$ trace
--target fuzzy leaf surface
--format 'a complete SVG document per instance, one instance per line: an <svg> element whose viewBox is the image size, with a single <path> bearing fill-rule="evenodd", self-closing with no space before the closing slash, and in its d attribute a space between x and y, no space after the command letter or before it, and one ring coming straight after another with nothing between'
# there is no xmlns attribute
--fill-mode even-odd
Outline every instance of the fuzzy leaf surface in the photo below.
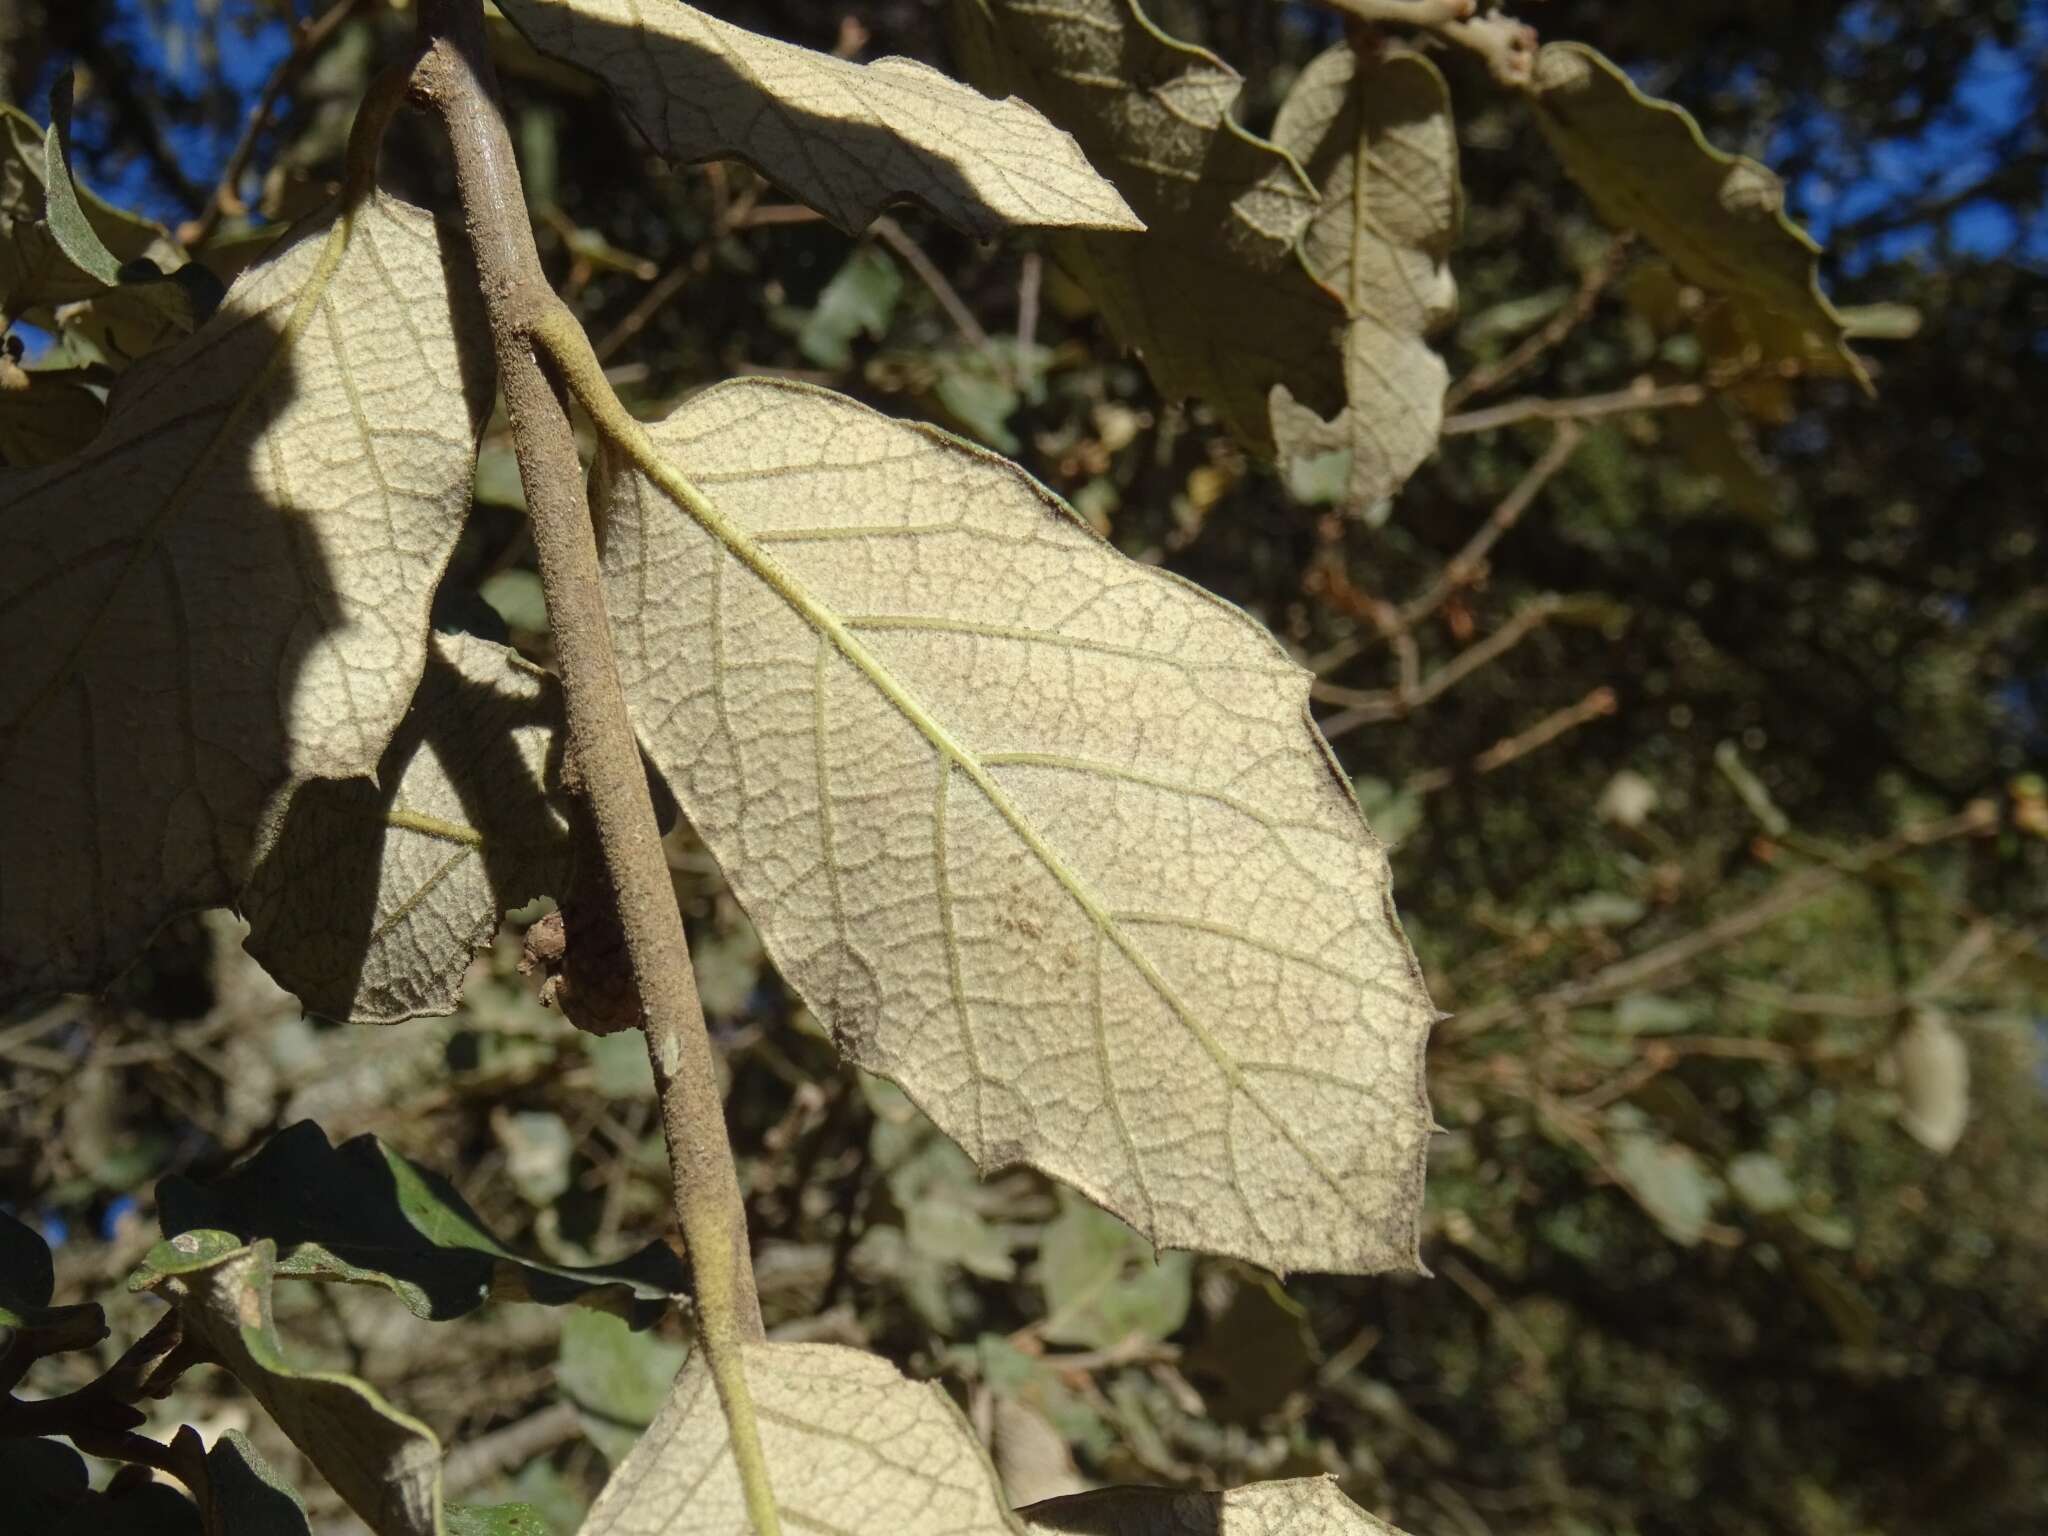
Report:
<svg viewBox="0 0 2048 1536"><path fill-rule="evenodd" d="M1032 1504L1018 1511L1029 1536L1400 1536L1397 1530L1343 1496L1334 1478L1325 1476L1257 1483L1218 1493L1135 1486L1107 1488Z"/></svg>
<svg viewBox="0 0 2048 1536"><path fill-rule="evenodd" d="M1093 170L1073 140L1021 101L993 101L920 62L899 57L858 64L756 34L674 0L503 0L500 8L538 48L591 71L605 81L628 116L666 157L682 163L738 157L843 228L858 233L890 202L913 200L968 234L985 239L1012 225L1041 225L1133 230L1143 227L1114 187Z"/></svg>
<svg viewBox="0 0 2048 1536"><path fill-rule="evenodd" d="M786 1530L845 1533L849 1536L1014 1536L1015 1529L990 1464L964 1418L937 1384L911 1382L880 1357L846 1347L814 1344L754 1344L745 1348L744 1365L774 1496ZM750 1528L724 1419L708 1369L699 1356L685 1368L656 1419L607 1483L582 1528L581 1536L740 1536Z"/></svg>
<svg viewBox="0 0 2048 1536"><path fill-rule="evenodd" d="M489 946L506 912L543 895L564 896L571 871L569 833L552 754L562 715L554 681L506 647L468 635L435 635L426 675L412 709L384 755L375 779L317 780L296 790L279 837L266 851L241 902L252 929L244 944L267 971L314 1013L355 1023L391 1023L454 1012L471 959Z"/></svg>
<svg viewBox="0 0 2048 1536"><path fill-rule="evenodd" d="M1147 226L1143 236L1060 233L1052 243L1061 262L1088 289L1121 339L1141 353L1159 389L1170 398L1201 397L1242 442L1265 455L1274 452L1267 397L1276 383L1324 417L1342 409L1344 384L1335 337L1346 316L1339 296L1311 273L1297 242L1319 206L1314 187L1288 153L1245 129L1232 114L1243 80L1220 59L1161 32L1135 0L951 0L956 50L967 73L984 90L1014 92L1074 134L1091 162L1112 180Z"/></svg>
<svg viewBox="0 0 2048 1536"><path fill-rule="evenodd" d="M1448 265L1459 211L1458 152L1448 89L1434 65L1420 55L1395 50L1367 60L1345 43L1313 59L1298 79L1276 117L1273 140L1298 159L1321 190L1321 202L1302 239L1311 271L1343 296L1348 315L1342 348L1347 404L1338 419L1325 423L1294 401L1284 384L1277 385L1271 411L1281 457L1291 461L1342 448L1350 455L1347 501L1358 512L1394 493L1435 447L1440 433L1449 370L1425 338L1455 315L1456 287Z"/></svg>
<svg viewBox="0 0 2048 1536"><path fill-rule="evenodd" d="M1427 1125L1421 1054L1434 1013L1393 910L1386 857L1307 714L1308 677L1252 619L1188 583L1125 559L1017 467L954 438L805 386L750 380L707 390L651 430L654 478L612 445L594 475L613 611L641 616L619 630L622 676L642 739L761 932L768 953L857 1064L896 1082L986 1170L1025 1161L1089 1193L1156 1243L1242 1256L1277 1270L1412 1268Z"/></svg>
<svg viewBox="0 0 2048 1536"><path fill-rule="evenodd" d="M0 997L97 987L126 967L161 923L178 912L231 902L248 876L262 825L294 781L371 772L405 713L425 664L429 603L468 506L486 347L461 347L438 235L429 215L376 194L351 216L316 225L240 278L219 312L193 336L121 377L104 428L82 456L0 478L0 772L9 813L0 829Z"/></svg>
<svg viewBox="0 0 2048 1536"><path fill-rule="evenodd" d="M1532 99L1541 128L1563 165L1606 221L1638 232L1661 250L1685 280L1730 299L1745 331L1769 356L1814 361L1816 355L1868 385L1864 368L1848 347L1844 320L1818 286L1816 243L1783 213L1784 185L1768 167L1710 146L1694 118L1678 106L1643 94L1617 64L1579 43L1551 43L1540 49L1534 70Z"/></svg>

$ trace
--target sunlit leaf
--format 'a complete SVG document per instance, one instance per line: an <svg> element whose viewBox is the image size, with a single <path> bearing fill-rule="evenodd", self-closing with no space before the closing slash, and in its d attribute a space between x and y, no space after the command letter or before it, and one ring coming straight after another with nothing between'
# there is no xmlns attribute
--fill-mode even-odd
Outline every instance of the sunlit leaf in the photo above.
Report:
<svg viewBox="0 0 2048 1536"><path fill-rule="evenodd" d="M445 1179L397 1155L366 1134L333 1148L318 1126L307 1120L278 1133L253 1158L208 1184L173 1175L158 1186L159 1221L172 1240L194 1233L230 1233L236 1245L264 1241L275 1245L277 1276L375 1285L391 1291L417 1316L442 1320L464 1316L492 1298L602 1306L643 1323L660 1314L684 1284L680 1268L667 1246L657 1241L619 1263L580 1270L519 1255L499 1242ZM159 1243L130 1284L146 1289L160 1280L159 1262L176 1259L176 1247Z"/></svg>
<svg viewBox="0 0 2048 1536"><path fill-rule="evenodd" d="M1029 1536L1217 1536L1398 1536L1393 1528L1344 1497L1333 1477L1315 1477L1254 1484L1218 1493L1143 1487L1115 1487L1037 1503L1019 1510Z"/></svg>
<svg viewBox="0 0 2048 1536"><path fill-rule="evenodd" d="M1276 386L1271 415L1282 458L1290 462L1344 448L1349 454L1348 504L1359 513L1392 494L1434 449L1439 437L1449 370L1425 339L1454 315L1457 295L1448 262L1459 218L1458 155L1448 90L1433 63L1399 49L1365 57L1345 43L1312 60L1289 93L1274 124L1273 140L1298 159L1321 190L1321 202L1302 239L1311 271L1343 296L1349 317L1343 337L1346 409L1330 423L1295 403L1284 382Z"/></svg>
<svg viewBox="0 0 2048 1536"><path fill-rule="evenodd" d="M455 1011L468 965L492 940L506 912L543 895L566 895L571 865L567 818L560 801L555 747L560 720L559 693L552 679L504 647L466 635L437 635L418 697L371 778L313 781L295 792L279 835L263 855L241 903L252 928L245 946L311 1012L352 1022L385 1023Z"/></svg>
<svg viewBox="0 0 2048 1536"><path fill-rule="evenodd" d="M1592 49L1573 43L1551 43L1540 49L1533 76L1537 120L1566 169L1609 223L1639 232L1663 252L1687 281L1727 298L1764 357L1816 354L1832 357L1839 369L1863 380L1863 367L1848 350L1842 318L1818 287L1818 246L1785 215L1783 182L1761 163L1714 149L1685 110L1641 93L1621 68Z"/></svg>
<svg viewBox="0 0 2048 1536"><path fill-rule="evenodd" d="M858 232L891 202L914 200L969 234L986 238L1013 224L1130 229L1141 227L1115 189L1092 170L1072 140L1020 101L995 102L918 61L893 57L862 65L757 34L674 0L502 0L500 8L540 49L587 68L604 80L632 120L667 158L687 163L728 156L741 158L844 229Z"/></svg>
<svg viewBox="0 0 2048 1536"><path fill-rule="evenodd" d="M1298 242L1319 204L1315 190L1290 155L1242 127L1232 114L1242 79L1220 59L1162 33L1134 0L951 0L957 50L970 77L985 89L1015 92L1076 136L1091 162L1111 179L1146 225L1144 236L1060 234L1052 242L1059 259L1089 290L1121 338L1140 352L1162 393L1171 398L1199 396L1240 439L1265 454L1274 449L1267 396L1280 383L1305 407L1327 418L1342 409L1345 386L1335 337L1345 318L1340 297L1311 273Z"/></svg>
<svg viewBox="0 0 2048 1536"><path fill-rule="evenodd" d="M1697 1243L1703 1235L1722 1192L1720 1184L1707 1170L1698 1156L1689 1148L1646 1129L1624 1128L1613 1139L1614 1165L1630 1193L1671 1239L1687 1247Z"/></svg>
<svg viewBox="0 0 2048 1536"><path fill-rule="evenodd" d="M614 600L644 617L618 631L622 676L643 740L761 932L770 955L856 1063L898 1082L985 1170L1026 1161L1084 1190L1158 1243L1240 1255L1277 1269L1375 1270L1413 1266L1427 1116L1420 1056L1434 1013L1391 905L1386 858L1307 715L1308 676L1244 613L1188 584L1123 558L1019 469L957 440L807 387L747 380L705 391L655 428L635 459L608 445L594 480Z"/></svg>
<svg viewBox="0 0 2048 1536"><path fill-rule="evenodd" d="M218 314L193 337L122 376L104 428L85 454L41 469L0 471L0 777L0 996L99 986L130 963L159 924L178 912L231 902L249 873L261 825L294 780L370 773L407 708L425 664L428 607L467 508L487 347L457 347L458 321L435 227L426 213L375 194L352 216L314 227L241 278Z"/></svg>
<svg viewBox="0 0 2048 1536"><path fill-rule="evenodd" d="M1014 1529L990 1464L958 1409L937 1385L912 1383L877 1355L830 1345L758 1344L745 1349L744 1364L771 1484L785 1530L850 1533L854 1536L1013 1536ZM699 1358L686 1367L660 1414L607 1484L582 1529L582 1536L729 1536L748 1528L737 1469L730 1453L726 1424L707 1368Z"/></svg>

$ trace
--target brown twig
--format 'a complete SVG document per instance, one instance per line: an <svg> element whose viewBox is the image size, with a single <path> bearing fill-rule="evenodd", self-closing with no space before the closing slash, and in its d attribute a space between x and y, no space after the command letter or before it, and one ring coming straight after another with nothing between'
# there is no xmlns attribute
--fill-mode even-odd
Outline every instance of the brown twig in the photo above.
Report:
<svg viewBox="0 0 2048 1536"><path fill-rule="evenodd" d="M177 243L188 249L206 241L225 214L246 212L237 190L263 132L268 128L281 96L296 82L318 52L360 5L363 0L336 0L325 12L296 26L291 49L271 73L252 108L244 128L200 213L176 230Z"/></svg>
<svg viewBox="0 0 2048 1536"><path fill-rule="evenodd" d="M1575 423L1620 414L1678 408L1703 403L1712 393L1704 384L1690 383L1656 386L1646 375L1623 389L1599 395L1564 399L1530 397L1507 401L1500 405L1446 417L1443 426L1443 436L1467 435L1533 421Z"/></svg>
<svg viewBox="0 0 2048 1536"><path fill-rule="evenodd" d="M1438 609L1456 591L1472 582L1483 569L1493 546L1515 525L1555 475L1565 467L1582 440L1583 433L1573 420L1563 419L1549 446L1461 549L1449 560L1429 587L1400 610L1400 628L1409 629Z"/></svg>
<svg viewBox="0 0 2048 1536"><path fill-rule="evenodd" d="M1975 802L1954 816L1911 826L1837 863L1808 868L1783 880L1755 901L1688 934L1609 965L1589 976L1525 999L1505 999L1464 1012L1437 1029L1437 1041L1465 1039L1526 1017L1606 1004L1635 992L1661 988L1688 972L1695 961L1724 948L1819 898L1848 880L1906 853L1959 837L1983 834L1996 828L1998 811L1991 802Z"/></svg>
<svg viewBox="0 0 2048 1536"><path fill-rule="evenodd" d="M1551 619L1564 605L1564 599L1548 594L1525 605L1488 637L1470 646L1411 687L1369 691L1343 688L1320 682L1312 684L1311 695L1319 701L1347 706L1344 712L1325 721L1326 733L1332 729L1340 733L1365 725L1403 717L1424 706L1467 677L1509 651Z"/></svg>
<svg viewBox="0 0 2048 1536"><path fill-rule="evenodd" d="M1493 363L1478 366L1453 383L1446 395L1443 409L1450 414L1471 397L1492 392L1527 370L1562 343L1592 316L1600 297L1625 264L1633 237L1625 232L1611 240L1600 258L1583 273L1577 292L1546 323Z"/></svg>
<svg viewBox="0 0 2048 1536"><path fill-rule="evenodd" d="M708 1034L645 773L621 688L604 601L596 540L571 421L539 358L543 331L560 347L568 330L603 383L586 336L552 292L542 271L489 61L480 0L423 0L418 17L425 56L414 79L415 96L437 114L446 130L525 491L563 693L569 787L582 801L616 899L627 959L640 1000L674 1182L674 1207L691 1260L700 1337L729 1428L731 1446L756 1536L775 1536L780 1529L743 1364L744 1346L764 1337L741 1200Z"/></svg>
<svg viewBox="0 0 2048 1536"><path fill-rule="evenodd" d="M1000 369L1000 360L994 355L989 336L949 281L923 250L894 219L885 214L877 217L870 227L871 232L899 256L932 294L967 345L989 356Z"/></svg>

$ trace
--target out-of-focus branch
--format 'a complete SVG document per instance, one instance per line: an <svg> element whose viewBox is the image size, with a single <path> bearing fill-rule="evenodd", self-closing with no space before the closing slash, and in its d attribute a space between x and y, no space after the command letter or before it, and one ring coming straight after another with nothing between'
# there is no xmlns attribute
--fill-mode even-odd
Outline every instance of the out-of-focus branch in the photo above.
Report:
<svg viewBox="0 0 2048 1536"><path fill-rule="evenodd" d="M1836 863L1808 868L1782 881L1750 904L1680 937L1605 967L1591 975L1524 999L1505 999L1464 1012L1437 1029L1438 1040L1465 1039L1528 1017L1609 1003L1632 993L1668 985L1687 974L1695 961L1729 946L1869 870L1903 854L1957 838L1987 833L1997 826L1997 808L1991 801L1978 801L1953 816L1908 827Z"/></svg>
<svg viewBox="0 0 2048 1536"><path fill-rule="evenodd" d="M1400 610L1400 628L1409 629L1437 610L1457 590L1471 583L1483 570L1490 550L1518 521L1550 481L1567 464L1584 436L1580 428L1569 418L1563 418L1549 446L1467 542L1446 564L1428 588Z"/></svg>
<svg viewBox="0 0 2048 1536"><path fill-rule="evenodd" d="M1500 405L1446 417L1443 427L1443 436L1467 435L1540 420L1572 424L1618 414L1679 408L1703 403L1712 393L1705 384L1687 383L1658 386L1645 375L1624 389L1597 395L1563 399L1530 397L1507 401Z"/></svg>
<svg viewBox="0 0 2048 1536"><path fill-rule="evenodd" d="M1632 234L1626 231L1612 239L1600 258L1586 270L1574 295L1546 323L1493 363L1478 366L1453 383L1446 395L1444 409L1454 413L1461 404L1475 396L1492 392L1527 370L1563 342L1591 317L1603 292L1621 271L1632 244Z"/></svg>
<svg viewBox="0 0 2048 1536"><path fill-rule="evenodd" d="M1362 725L1403 717L1426 704L1519 644L1564 607L1564 598L1547 594L1525 605L1489 636L1462 651L1412 687L1370 691L1344 688L1319 682L1311 686L1312 696L1320 701L1347 706L1344 712L1324 722L1325 732L1343 733Z"/></svg>
<svg viewBox="0 0 2048 1536"><path fill-rule="evenodd" d="M261 135L270 125L279 101L330 38L361 4L363 0L336 0L324 13L296 25L291 49L271 73L252 108L243 131L199 214L179 227L175 234L179 244L189 249L205 241L225 214L246 212L236 188L247 171Z"/></svg>

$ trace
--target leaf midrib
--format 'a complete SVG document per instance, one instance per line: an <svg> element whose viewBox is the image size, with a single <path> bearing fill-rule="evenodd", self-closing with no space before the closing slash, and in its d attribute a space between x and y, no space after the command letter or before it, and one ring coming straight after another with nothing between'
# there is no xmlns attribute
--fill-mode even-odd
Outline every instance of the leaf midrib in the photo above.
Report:
<svg viewBox="0 0 2048 1536"><path fill-rule="evenodd" d="M1252 1103L1301 1159L1355 1214L1368 1215L1339 1179L1264 1098L1211 1031L1182 999L1150 958L1127 934L1085 880L1051 847L974 752L961 743L850 629L797 577L756 544L751 534L733 522L663 457L644 426L614 403L615 410L602 412L634 467L843 655L920 732L941 757L948 775L955 767L966 774L1011 829L1069 895L1102 937L1112 943L1204 1050L1231 1089ZM1142 1189L1145 1177L1132 1148L1132 1173ZM1115 1082L1106 1079L1103 1089L1115 1100Z"/></svg>

